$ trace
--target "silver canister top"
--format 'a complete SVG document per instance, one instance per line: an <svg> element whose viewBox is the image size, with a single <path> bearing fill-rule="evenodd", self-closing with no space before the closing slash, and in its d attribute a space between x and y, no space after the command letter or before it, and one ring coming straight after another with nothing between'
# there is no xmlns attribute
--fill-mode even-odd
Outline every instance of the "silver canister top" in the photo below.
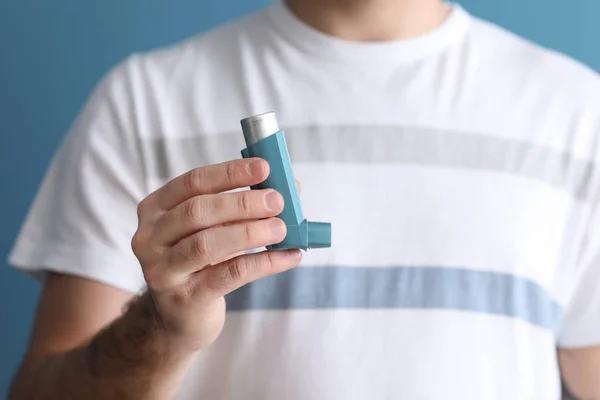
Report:
<svg viewBox="0 0 600 400"><path fill-rule="evenodd" d="M249 146L271 135L276 133L280 130L276 116L273 111L268 112L248 117L241 120L242 131L245 139L246 145Z"/></svg>

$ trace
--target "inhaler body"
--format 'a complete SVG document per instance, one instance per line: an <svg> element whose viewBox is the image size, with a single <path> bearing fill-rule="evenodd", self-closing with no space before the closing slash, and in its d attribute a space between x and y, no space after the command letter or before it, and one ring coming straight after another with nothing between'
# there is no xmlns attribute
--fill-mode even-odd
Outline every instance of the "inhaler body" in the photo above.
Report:
<svg viewBox="0 0 600 400"><path fill-rule="evenodd" d="M270 250L285 249L295 249L326 248L331 247L331 224L326 222L317 222L307 221L303 214L298 192L295 181L284 133L279 127L274 113L270 112L242 119L241 123L247 147L241 151L243 158L257 157L266 160L270 167L270 173L267 179L258 185L251 187L251 189L264 189L268 188L276 190L284 197L284 210L277 216L283 220L287 227L287 233L285 238L282 242L266 247Z"/></svg>

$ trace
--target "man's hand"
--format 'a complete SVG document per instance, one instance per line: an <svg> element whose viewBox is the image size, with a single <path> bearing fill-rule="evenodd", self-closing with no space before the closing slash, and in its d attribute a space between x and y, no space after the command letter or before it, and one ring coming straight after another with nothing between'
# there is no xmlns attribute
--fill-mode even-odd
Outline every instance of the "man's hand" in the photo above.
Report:
<svg viewBox="0 0 600 400"><path fill-rule="evenodd" d="M281 194L271 190L231 191L260 183L269 175L269 166L263 159L245 159L196 169L176 178L144 199L139 206L139 225L132 242L132 247L142 266L148 289L146 293L134 299L120 317L117 310L129 295L100 283L70 276L50 275L41 297L32 342L10 390L9 398L17 400L34 398L55 399L77 398L88 399L127 398L166 399L174 396L196 353L214 341L223 327L225 312L224 295L249 282L296 266L301 260L300 250L265 252L244 255L245 251L274 244L284 239L287 227L276 217L284 207ZM65 329L64 321L69 321L69 329Z"/></svg>
<svg viewBox="0 0 600 400"><path fill-rule="evenodd" d="M287 228L281 219L273 218L283 210L283 197L274 190L257 190L222 193L228 191L257 184L265 180L269 174L269 164L260 159L246 159L196 169L176 178L143 200L139 206L139 227L133 239L132 247L143 268L145 277L159 316L169 332L175 336L177 341L193 351L206 347L216 339L223 326L225 315L224 295L256 279L292 268L300 262L300 250L268 252L230 257L241 252L283 241Z"/></svg>
<svg viewBox="0 0 600 400"><path fill-rule="evenodd" d="M284 271L297 265L302 257L298 250L266 252L231 257L237 253L281 242L286 234L286 225L276 217L283 209L283 197L274 190L258 190L221 193L257 184L265 180L269 174L269 164L259 158L228 162L196 169L176 178L144 199L139 206L139 227L132 241L132 247L142 266L147 283L159 317L170 334L182 345L193 351L206 347L216 339L224 324L225 308L224 295L258 278Z"/></svg>

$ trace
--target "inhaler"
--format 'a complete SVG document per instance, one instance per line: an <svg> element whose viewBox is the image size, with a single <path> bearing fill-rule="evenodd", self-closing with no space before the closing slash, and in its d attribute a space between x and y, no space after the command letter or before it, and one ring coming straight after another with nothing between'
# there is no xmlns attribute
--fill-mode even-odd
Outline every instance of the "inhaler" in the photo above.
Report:
<svg viewBox="0 0 600 400"><path fill-rule="evenodd" d="M331 247L331 224L326 222L317 222L309 221L304 217L287 146L283 130L280 129L274 111L261 114L241 119L241 124L246 146L241 152L243 158L257 157L266 160L270 167L270 174L264 182L251 187L252 190L269 188L278 191L284 198L284 209L277 217L283 220L287 227L287 234L282 242L267 247L268 250L326 248Z"/></svg>

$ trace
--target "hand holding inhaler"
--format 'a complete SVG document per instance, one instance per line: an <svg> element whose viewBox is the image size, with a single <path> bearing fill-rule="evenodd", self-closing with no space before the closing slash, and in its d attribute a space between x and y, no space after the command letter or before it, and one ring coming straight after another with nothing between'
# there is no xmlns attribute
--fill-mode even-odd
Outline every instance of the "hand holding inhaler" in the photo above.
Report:
<svg viewBox="0 0 600 400"><path fill-rule="evenodd" d="M279 129L273 114L262 115L241 120L248 147L242 151L243 159L197 168L175 178L146 197L138 206L138 228L132 240L132 248L141 265L148 288L148 299L158 319L165 328L165 335L174 348L184 354L191 354L211 344L221 332L225 317L225 295L252 281L285 271L298 265L301 259L300 249L330 246L331 224L308 222L303 216L283 134ZM266 246L266 251L250 254L242 252ZM253 190L231 191L248 187Z"/></svg>

